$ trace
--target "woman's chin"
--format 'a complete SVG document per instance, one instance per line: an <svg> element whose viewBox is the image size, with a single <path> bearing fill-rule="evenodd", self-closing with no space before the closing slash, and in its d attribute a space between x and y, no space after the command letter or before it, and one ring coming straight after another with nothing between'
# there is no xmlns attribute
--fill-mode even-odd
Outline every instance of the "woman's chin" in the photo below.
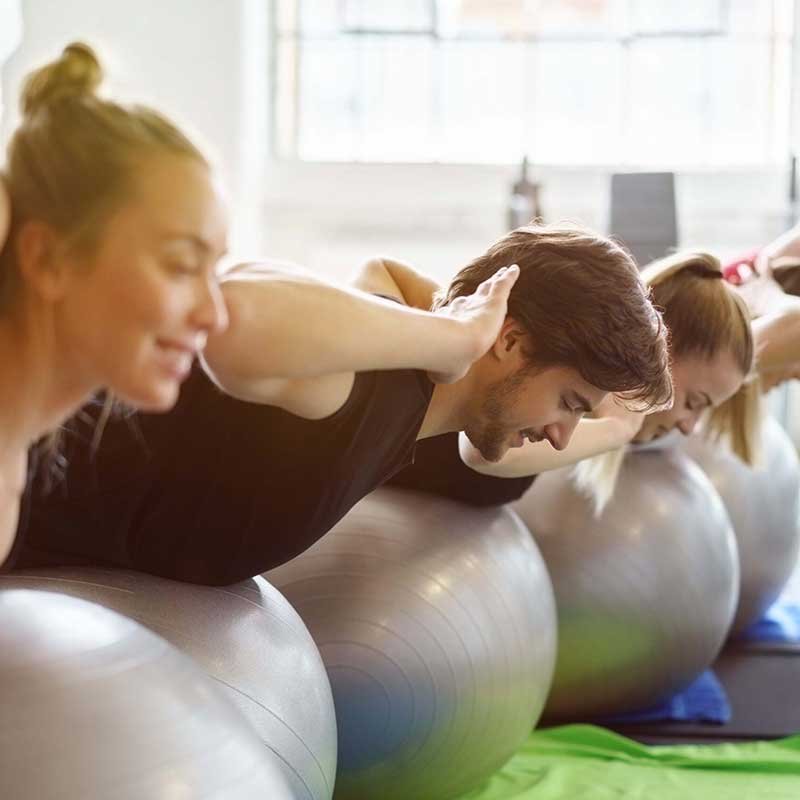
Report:
<svg viewBox="0 0 800 800"><path fill-rule="evenodd" d="M113 393L127 405L142 411L152 413L162 413L170 411L175 405L178 399L180 390L180 382L173 380L163 380L140 387L131 387L126 391L117 391Z"/></svg>

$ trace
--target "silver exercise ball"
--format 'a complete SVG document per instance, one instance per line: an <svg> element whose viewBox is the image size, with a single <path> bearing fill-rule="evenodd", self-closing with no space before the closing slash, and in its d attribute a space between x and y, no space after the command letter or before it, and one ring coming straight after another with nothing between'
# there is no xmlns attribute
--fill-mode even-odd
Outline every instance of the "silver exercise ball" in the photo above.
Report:
<svg viewBox="0 0 800 800"><path fill-rule="evenodd" d="M294 796L274 758L270 758L250 726L196 665L161 638L118 614L88 602L52 592L3 588L0 594L0 796L5 800L165 800L169 798L202 798L206 800L293 800Z"/></svg>
<svg viewBox="0 0 800 800"><path fill-rule="evenodd" d="M515 507L536 539L552 579L558 612L558 656L553 686L545 712L548 717L578 719L645 708L687 685L713 662L724 641L735 611L738 588L738 562L733 532L721 500L702 471L683 452L670 448L627 453L613 497L598 518L590 501L573 486L571 468L544 473Z"/></svg>
<svg viewBox="0 0 800 800"><path fill-rule="evenodd" d="M474 509L431 495L383 487L360 502L334 529L301 556L266 574L301 614L318 645L331 680L339 729L339 765L335 798L434 800L454 797L480 782L508 759L538 721L550 684L555 655L555 614L551 584L535 544L517 516L508 509Z"/></svg>
<svg viewBox="0 0 800 800"><path fill-rule="evenodd" d="M303 622L282 595L261 577L228 587L208 587L181 583L130 571L73 567L69 568L26 570L2 577L0 587L10 585L29 588L46 588L92 601L138 621L193 658L246 717L269 750L273 751L296 798L300 800L328 800L332 796L336 765L336 726L330 685L319 652Z"/></svg>
<svg viewBox="0 0 800 800"><path fill-rule="evenodd" d="M721 496L731 519L738 546L740 565L740 598L731 633L737 634L759 619L780 594L790 577L797 562L800 539L798 527L798 501L800 497L800 464L796 450L789 436L773 417L764 419L761 436L761 463L756 467L750 467L733 454L726 443L712 441L701 436L691 436L684 445L686 452L702 467Z"/></svg>

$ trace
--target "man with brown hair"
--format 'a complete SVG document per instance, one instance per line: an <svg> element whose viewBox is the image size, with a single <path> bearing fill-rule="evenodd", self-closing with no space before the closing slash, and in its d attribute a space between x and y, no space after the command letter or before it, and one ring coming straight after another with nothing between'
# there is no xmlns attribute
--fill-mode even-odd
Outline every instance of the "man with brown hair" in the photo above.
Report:
<svg viewBox="0 0 800 800"><path fill-rule="evenodd" d="M355 282L360 290L398 302L351 295L310 278L260 266L242 267L222 284L231 322L226 332L211 339L204 356L208 372L223 394L200 368L187 381L176 409L165 415L137 414L135 431L125 420L110 420L96 456L91 453L91 425L77 419L64 442L69 468L65 484L49 495L34 485L28 504L28 523L13 557L16 566L75 563L121 566L197 583L225 584L263 572L297 555L328 531L357 501L411 462L416 440L463 429L486 459L495 460L527 439L549 441L557 450L565 447L578 420L613 391L645 406L668 402L671 396L666 333L627 253L608 239L574 226L530 226L510 233L460 272L429 313L436 284L402 264L381 258L368 261Z"/></svg>

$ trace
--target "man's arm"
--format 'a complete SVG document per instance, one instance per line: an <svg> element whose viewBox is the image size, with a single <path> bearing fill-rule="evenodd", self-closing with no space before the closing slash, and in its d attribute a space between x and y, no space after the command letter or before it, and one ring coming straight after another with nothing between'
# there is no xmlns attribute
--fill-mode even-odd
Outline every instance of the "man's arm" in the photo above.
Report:
<svg viewBox="0 0 800 800"><path fill-rule="evenodd" d="M427 371L442 380L456 380L489 348L505 318L508 295L519 272L515 269L501 270L479 287L475 294L455 302L441 313L430 313L372 296L365 292L325 282L296 269L282 265L257 264L234 269L223 278L222 289L230 320L227 330L210 338L204 353L204 367L223 390L242 399L276 405L305 416L320 417L332 413L346 400L355 371L414 368Z"/></svg>
<svg viewBox="0 0 800 800"><path fill-rule="evenodd" d="M508 450L500 462L487 462L462 431L459 437L459 451L463 462L477 472L495 477L510 478L525 477L572 465L580 461L623 446L629 443L640 429L645 417L643 413L631 411L610 395L597 411L605 416L598 418L584 418L578 424L567 447L561 451L555 450L548 442L526 443L521 447Z"/></svg>

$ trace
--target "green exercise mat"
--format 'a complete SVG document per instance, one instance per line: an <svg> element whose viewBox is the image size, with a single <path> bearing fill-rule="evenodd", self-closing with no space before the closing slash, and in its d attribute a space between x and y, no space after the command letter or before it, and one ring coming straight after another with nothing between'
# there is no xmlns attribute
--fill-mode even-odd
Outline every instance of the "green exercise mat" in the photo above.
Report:
<svg viewBox="0 0 800 800"><path fill-rule="evenodd" d="M646 746L602 728L589 725L569 725L533 732L516 754L481 787L463 796L460 800L634 800L797 800L800 796L800 735L778 740L730 744Z"/></svg>

